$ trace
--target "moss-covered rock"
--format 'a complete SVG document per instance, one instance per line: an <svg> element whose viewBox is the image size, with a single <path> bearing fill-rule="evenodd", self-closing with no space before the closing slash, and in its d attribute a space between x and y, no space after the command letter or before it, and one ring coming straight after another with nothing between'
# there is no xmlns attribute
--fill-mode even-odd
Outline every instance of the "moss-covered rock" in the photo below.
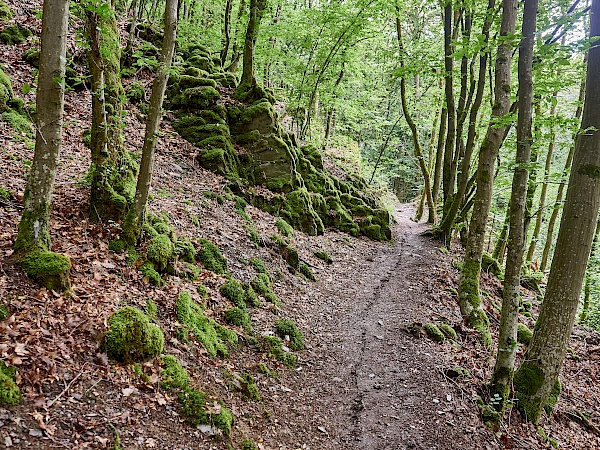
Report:
<svg viewBox="0 0 600 450"><path fill-rule="evenodd" d="M7 21L13 18L14 17L14 13L6 3L2 0L0 0L0 21Z"/></svg>
<svg viewBox="0 0 600 450"><path fill-rule="evenodd" d="M20 43L26 40L32 33L29 29L17 24L6 26L0 34L0 42L9 45L15 45Z"/></svg>
<svg viewBox="0 0 600 450"><path fill-rule="evenodd" d="M190 380L189 375L175 356L171 355L165 355L162 357L163 369L160 374L161 380L160 384L163 389L167 390L178 389L182 390L187 388Z"/></svg>
<svg viewBox="0 0 600 450"><path fill-rule="evenodd" d="M201 261L206 269L219 274L223 274L227 273L227 260L222 255L218 247L207 239L199 239L201 249L196 253L196 258Z"/></svg>
<svg viewBox="0 0 600 450"><path fill-rule="evenodd" d="M279 306L280 302L277 296L272 289L269 275L265 273L260 273L252 280L251 284L254 291L265 298L265 300Z"/></svg>
<svg viewBox="0 0 600 450"><path fill-rule="evenodd" d="M525 324L520 323L518 324L517 333L517 338L518 342L523 343L521 344L529 345L531 341L533 335L533 331L528 328Z"/></svg>
<svg viewBox="0 0 600 450"><path fill-rule="evenodd" d="M304 277L310 281L316 281L316 278L313 273L310 267L305 262L301 261L300 261L298 270Z"/></svg>
<svg viewBox="0 0 600 450"><path fill-rule="evenodd" d="M243 285L245 293L245 295L244 300L247 306L256 308L261 306L260 300L259 299L255 291L250 283L244 283Z"/></svg>
<svg viewBox="0 0 600 450"><path fill-rule="evenodd" d="M277 218L275 224L276 227L279 232L279 233L288 238L292 238L294 235L293 229L285 220L281 218Z"/></svg>
<svg viewBox="0 0 600 450"><path fill-rule="evenodd" d="M210 86L197 86L197 87L185 89L182 94L177 103L189 109L205 109L215 104L220 99L220 95L214 87Z"/></svg>
<svg viewBox="0 0 600 450"><path fill-rule="evenodd" d="M228 324L239 326L242 327L247 331L251 331L252 327L251 328L250 315L243 308L235 307L230 309L225 312L225 318Z"/></svg>
<svg viewBox="0 0 600 450"><path fill-rule="evenodd" d="M35 139L35 134L33 128L29 119L26 115L14 109L11 109L2 113L2 117L3 121L9 123L17 135L26 137L30 139Z"/></svg>
<svg viewBox="0 0 600 450"><path fill-rule="evenodd" d="M263 341L264 349L268 356L270 356L278 360L288 367L295 367L298 363L298 358L296 355L284 351L282 345L282 340L275 336L264 336Z"/></svg>
<svg viewBox="0 0 600 450"><path fill-rule="evenodd" d="M438 325L439 330L441 331L449 338L456 341L458 336L454 328L450 325L445 323L442 323Z"/></svg>
<svg viewBox="0 0 600 450"><path fill-rule="evenodd" d="M40 284L48 289L60 291L70 291L70 286L69 272L71 267L71 263L69 258L63 255L49 251L37 250L26 255L21 262L22 267L25 273Z"/></svg>
<svg viewBox="0 0 600 450"><path fill-rule="evenodd" d="M165 285L165 281L162 278L158 271L157 272L154 265L151 261L147 261L141 265L138 269L147 280L150 283L158 287L161 287Z"/></svg>
<svg viewBox="0 0 600 450"><path fill-rule="evenodd" d="M221 295L231 301L235 305L239 308L245 309L245 300L246 294L240 282L230 277L220 288Z"/></svg>
<svg viewBox="0 0 600 450"><path fill-rule="evenodd" d="M189 328L198 341L202 344L209 354L213 357L218 355L223 356L228 356L228 345L235 345L237 342L237 334L207 317L204 313L202 307L192 300L189 292L183 291L180 295L176 303L176 311L179 322Z"/></svg>
<svg viewBox="0 0 600 450"><path fill-rule="evenodd" d="M182 406L182 413L187 423L193 426L204 425L210 425L215 427L220 430L226 436L230 436L234 421L234 417L232 413L225 405L222 401L209 403L210 400L204 392L194 389L186 389L178 393L178 398ZM209 406L211 412L208 411ZM215 410L219 410L218 414Z"/></svg>
<svg viewBox="0 0 600 450"><path fill-rule="evenodd" d="M264 263L261 259L257 257L254 257L250 259L250 263L258 273L263 273L267 274L268 272Z"/></svg>
<svg viewBox="0 0 600 450"><path fill-rule="evenodd" d="M238 83L237 77L233 73L229 72L219 72L208 75L209 77L217 82L220 86L228 88L235 88Z"/></svg>
<svg viewBox="0 0 600 450"><path fill-rule="evenodd" d="M314 253L315 256L323 261L328 264L332 264L333 262L333 260L329 254L325 251L318 251Z"/></svg>
<svg viewBox="0 0 600 450"><path fill-rule="evenodd" d="M193 76L185 74L180 76L178 84L180 89L184 90L197 87L204 86L209 86L215 89L217 84L215 80L208 78L206 78L199 75L203 74L200 72L198 76Z"/></svg>
<svg viewBox="0 0 600 450"><path fill-rule="evenodd" d="M423 327L428 337L435 341L440 343L444 343L445 341L445 337L444 333L440 330L438 326L432 323L426 323Z"/></svg>
<svg viewBox="0 0 600 450"><path fill-rule="evenodd" d="M137 308L127 306L119 310L112 315L108 322L109 328L105 336L105 341L104 345L108 356L116 360L127 364L146 360L157 356L162 353L164 345L164 336L162 330L157 326L150 322L150 318Z"/></svg>
<svg viewBox="0 0 600 450"><path fill-rule="evenodd" d="M16 383L16 368L8 366L2 361L0 361L0 405L14 405L18 404L21 398L21 393L19 388Z"/></svg>
<svg viewBox="0 0 600 450"><path fill-rule="evenodd" d="M277 334L284 339L287 336L289 339L289 347L293 350L304 350L304 337L301 331L297 327L293 321L288 319L280 320L275 322L275 326Z"/></svg>
<svg viewBox="0 0 600 450"><path fill-rule="evenodd" d="M166 268L169 261L174 255L175 248L169 236L163 234L159 234L153 237L152 237L149 243L147 253L148 260L155 264L155 268L159 271L164 271Z"/></svg>

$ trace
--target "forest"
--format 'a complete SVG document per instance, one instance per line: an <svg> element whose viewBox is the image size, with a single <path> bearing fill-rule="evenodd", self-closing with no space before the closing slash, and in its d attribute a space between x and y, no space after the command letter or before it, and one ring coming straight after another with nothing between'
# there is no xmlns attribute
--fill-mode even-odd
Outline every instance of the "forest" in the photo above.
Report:
<svg viewBox="0 0 600 450"><path fill-rule="evenodd" d="M600 83L600 0L457 0L413 2L406 0L346 0L337 2L273 0L0 0L0 420L0 442L15 448L349 448L595 448L600 445L600 391L597 386L600 351Z"/></svg>

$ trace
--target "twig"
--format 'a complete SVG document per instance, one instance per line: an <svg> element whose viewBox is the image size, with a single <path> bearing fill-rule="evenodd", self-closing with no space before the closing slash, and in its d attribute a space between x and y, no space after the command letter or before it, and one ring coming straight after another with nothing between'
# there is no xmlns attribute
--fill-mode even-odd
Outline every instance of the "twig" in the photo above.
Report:
<svg viewBox="0 0 600 450"><path fill-rule="evenodd" d="M600 429L594 424L586 417L585 417L584 413L578 410L571 410L563 412L563 415L572 420L578 423L588 430L591 431L600 437Z"/></svg>
<svg viewBox="0 0 600 450"><path fill-rule="evenodd" d="M85 371L83 369L66 387L63 391L46 406L46 409L48 409L59 399L68 391L73 384Z"/></svg>

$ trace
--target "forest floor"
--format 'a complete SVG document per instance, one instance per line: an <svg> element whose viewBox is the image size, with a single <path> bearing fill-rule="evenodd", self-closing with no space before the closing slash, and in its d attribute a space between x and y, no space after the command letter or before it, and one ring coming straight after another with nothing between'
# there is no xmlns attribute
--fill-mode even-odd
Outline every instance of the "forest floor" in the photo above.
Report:
<svg viewBox="0 0 600 450"><path fill-rule="evenodd" d="M283 258L271 247L250 242L246 223L224 190L227 181L195 164L196 148L179 137L166 117L161 127L150 211L167 214L178 236L211 239L228 259L230 274L240 281L249 281L256 274L248 262L253 256L263 259L282 306L266 304L250 311L255 336L272 334L275 319L293 319L306 337L306 350L297 353L300 366L289 370L254 346L243 329L234 327L240 339L227 358L212 358L198 342L182 343L175 337L179 325L174 310L175 299L185 289L198 301L197 287L201 282L210 291L205 314L224 324L224 311L232 305L218 293L226 278L205 270L193 281L168 276L165 288L153 287L123 255L108 250L108 243L119 236L120 223L90 223L86 174L91 160L81 137L90 122L90 92L67 92L63 150L54 193L51 228L54 250L68 255L72 261L73 292L69 297L41 288L29 280L11 260L32 151L30 140L0 120L0 186L12 192L12 199L0 202L0 302L9 308L9 317L0 322L0 359L18 369L17 381L24 395L20 406L0 408L0 447L20 449L114 449L117 438L123 449L240 449L243 439L251 439L261 450L430 449L560 448L565 449L600 449L600 339L596 333L576 327L561 378L565 388L553 415L542 419L539 427L525 422L515 410L496 431L490 431L480 420L475 398L484 395L494 357L462 323L455 294L460 256L458 243L448 251L423 233L428 227L411 221L412 206L400 204L395 212L394 242L379 243L330 230L314 238L297 231L290 241L316 276L316 283L289 272ZM159 307L155 320L165 332L165 352L177 356L190 373L191 385L226 403L236 417L231 437L215 436L213 427L195 429L183 421L176 395L160 388L161 361L154 360L132 367L109 361L100 347L110 314L126 304L146 309L150 298ZM32 68L20 59L24 51L33 46L32 38L16 46L0 45L0 60L12 80L14 91L27 102L35 98L24 86L35 84ZM496 335L501 283L492 275L483 273L482 284L485 307ZM126 147L138 154L143 140L143 118L136 106L128 105ZM264 245L276 231L274 217L250 206L245 208ZM459 335L441 345L426 337L421 326L428 322L451 324ZM18 13L15 21L39 30L40 22L32 12L38 1L8 1ZM234 380L246 372L255 377L261 399L251 401L243 396ZM149 89L152 74L141 69L135 77ZM534 318L539 304L534 293L523 290L524 299L532 302ZM313 255L318 251L328 251L334 262L327 264ZM258 365L265 364L278 376L265 376ZM327 166L335 170L333 159L327 159ZM534 321L520 317L532 329Z"/></svg>

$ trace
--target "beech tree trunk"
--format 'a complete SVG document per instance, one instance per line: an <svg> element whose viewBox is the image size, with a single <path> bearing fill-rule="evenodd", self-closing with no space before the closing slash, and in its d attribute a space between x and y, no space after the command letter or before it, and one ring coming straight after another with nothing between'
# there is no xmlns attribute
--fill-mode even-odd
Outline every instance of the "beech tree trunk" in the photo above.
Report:
<svg viewBox="0 0 600 450"><path fill-rule="evenodd" d="M526 352L521 366L515 376L515 387L519 408L530 421L537 422L544 408L551 410L560 392L559 372L563 362L577 311L582 284L593 240L600 203L600 132L597 127L600 122L600 84L595 80L600 70L600 46L591 46L588 56L586 92L581 131L577 138L574 157L554 256L549 276L547 289L530 345ZM591 8L590 37L600 36L600 0L593 0Z"/></svg>
<svg viewBox="0 0 600 450"><path fill-rule="evenodd" d="M90 214L93 221L122 220L135 195L135 174L137 170L136 164L124 147L122 115L124 93L119 76L121 51L115 15L111 8L99 14L91 9L87 11L88 24L89 53L88 57L92 79L92 120L91 135L92 177L90 201Z"/></svg>
<svg viewBox="0 0 600 450"><path fill-rule="evenodd" d="M221 64L222 67L225 67L225 65L229 49L230 41L231 12L232 8L233 0L227 0L225 7L224 24L224 28L223 47L220 54Z"/></svg>
<svg viewBox="0 0 600 450"><path fill-rule="evenodd" d="M267 0L250 0L250 11L249 20L246 33L245 43L243 57L243 70L240 85L240 90L247 91L251 88L256 85L256 80L254 60L255 48L262 16L267 4Z"/></svg>
<svg viewBox="0 0 600 450"><path fill-rule="evenodd" d="M447 127L444 153L443 176L442 183L445 209L446 203L454 193L455 189L456 171L453 163L454 159L454 143L456 135L456 112L453 89L453 64L452 27L453 21L452 0L447 0L444 9L444 49L445 57L444 62L445 66L445 97L447 113Z"/></svg>
<svg viewBox="0 0 600 450"><path fill-rule="evenodd" d="M51 241L49 227L51 200L62 142L64 99L64 85L66 58L66 45L68 30L69 0L45 0L43 4L40 62L36 96L36 138L34 155L25 191L23 211L14 247L16 257L21 260L27 255L44 253L64 263L62 269L55 273L32 275L49 288L69 290L68 270L70 265L66 257L50 253Z"/></svg>
<svg viewBox="0 0 600 450"><path fill-rule="evenodd" d="M491 203L493 185L495 161L500 147L503 141L506 125L500 125L496 122L507 114L510 108L512 44L506 37L513 34L515 30L517 7L516 0L503 0L502 17L500 36L504 38L498 48L496 60L495 88L494 92L495 98L492 116L488 129L480 150L477 174L477 188L475 196L472 216L470 221L464 262L459 285L459 301L461 312L468 325L472 327L479 332L486 346L491 346L491 337L489 333L489 320L481 307L479 284L481 269L481 261L485 237L487 220Z"/></svg>
<svg viewBox="0 0 600 450"><path fill-rule="evenodd" d="M510 218L506 265L505 269L503 297L496 362L490 385L490 395L495 396L494 408L500 413L499 418L503 415L509 398L514 372L515 360L518 348L517 341L517 330L520 301L520 277L526 238L525 214L532 140L533 94L533 76L532 71L534 39L537 18L538 0L525 0L522 25L522 37L519 49L518 72L519 88L517 134L517 150L510 203Z"/></svg>
<svg viewBox="0 0 600 450"><path fill-rule="evenodd" d="M133 206L128 213L124 229L126 240L131 244L136 244L139 238L146 211L148 196L152 178L154 163L154 157L157 141L157 134L162 114L162 107L170 69L174 53L176 40L178 0L166 0L164 19L165 31L160 60L160 65L153 83L141 160Z"/></svg>

